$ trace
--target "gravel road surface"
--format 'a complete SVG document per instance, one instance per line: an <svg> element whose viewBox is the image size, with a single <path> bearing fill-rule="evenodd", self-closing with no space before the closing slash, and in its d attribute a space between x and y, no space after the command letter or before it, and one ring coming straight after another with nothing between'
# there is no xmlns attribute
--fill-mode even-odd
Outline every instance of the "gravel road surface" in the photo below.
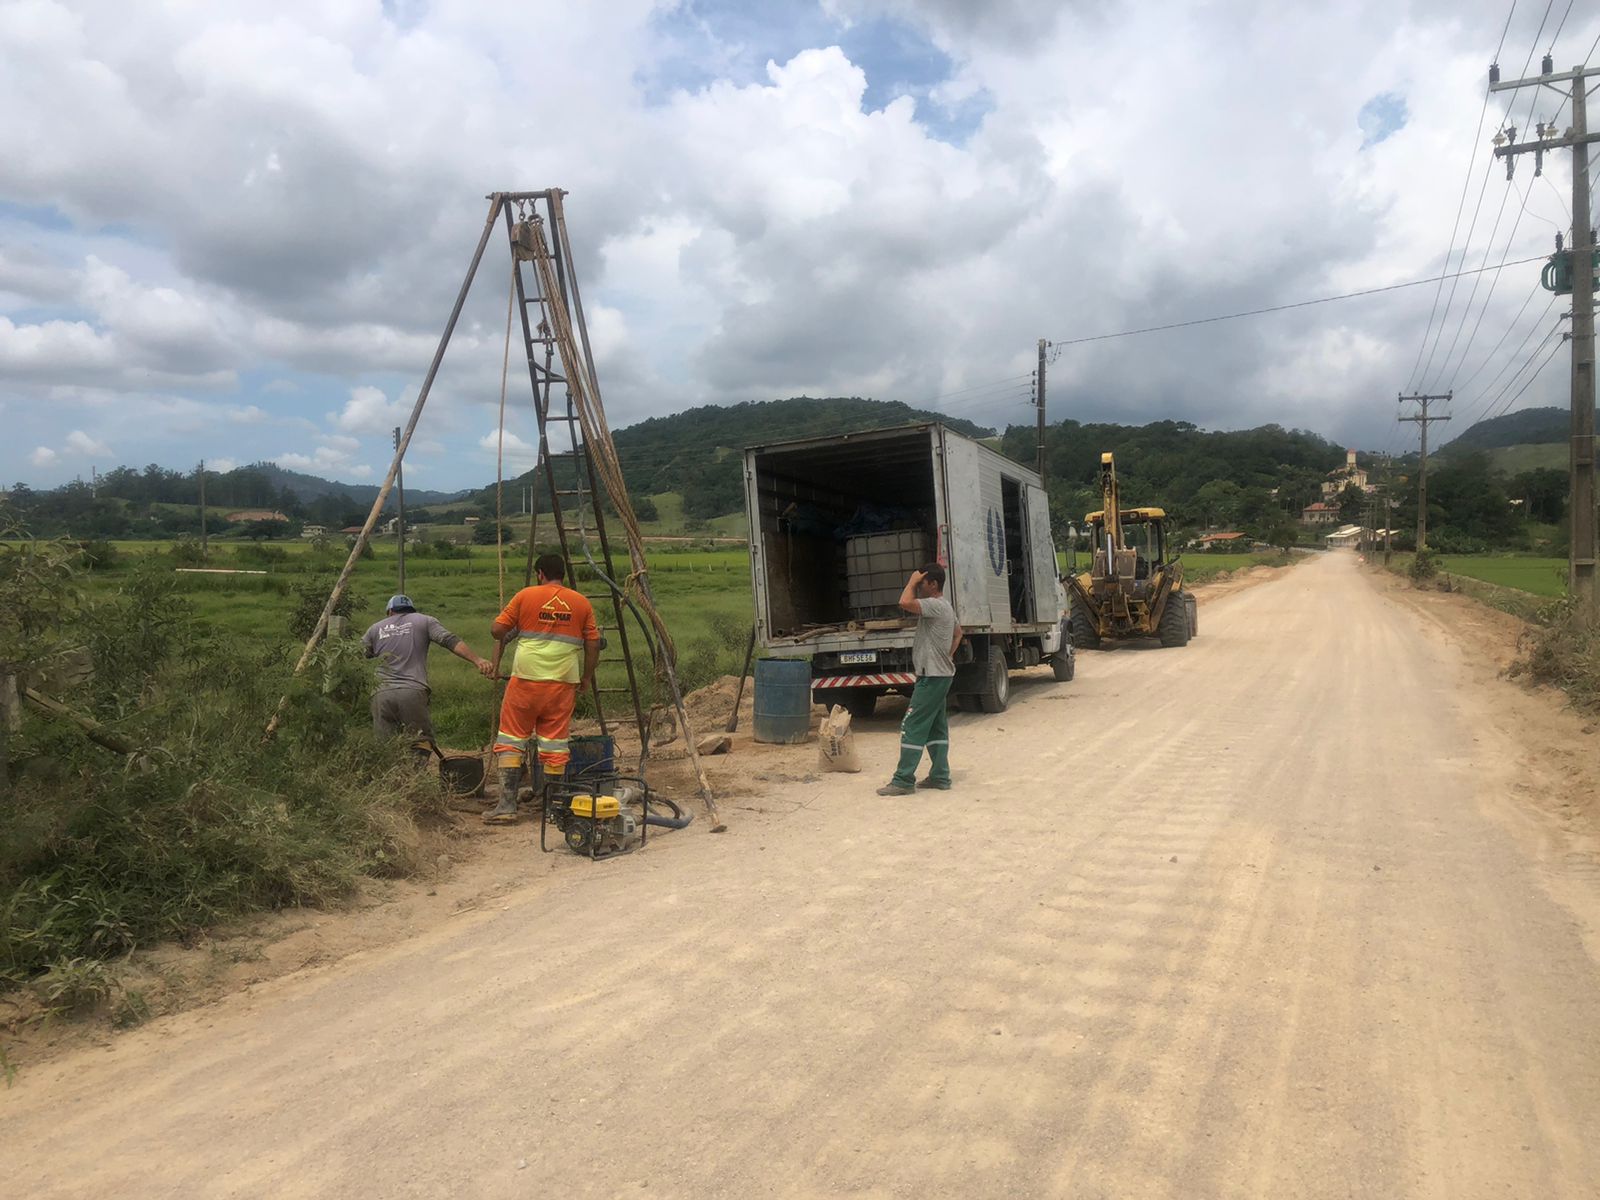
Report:
<svg viewBox="0 0 1600 1200"><path fill-rule="evenodd" d="M1559 819L1594 783L1548 746L1558 706L1494 678L1466 641L1375 584L1346 553L1201 605L1201 636L1187 648L1082 652L1076 682L1020 676L1007 714L951 717L956 789L895 802L871 794L894 760L894 719L868 721L860 740L870 771L769 783L729 806L730 832L669 835L639 856L540 878L403 943L279 981L28 1070L0 1098L4 1192L15 1197L119 1196L964 1197L1580 1197L1600 1194L1600 861L1579 825Z"/></svg>

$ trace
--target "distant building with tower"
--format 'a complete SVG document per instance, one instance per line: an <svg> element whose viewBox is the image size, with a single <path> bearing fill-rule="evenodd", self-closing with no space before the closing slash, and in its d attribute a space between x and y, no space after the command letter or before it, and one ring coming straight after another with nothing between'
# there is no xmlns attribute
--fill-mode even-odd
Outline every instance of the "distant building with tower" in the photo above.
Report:
<svg viewBox="0 0 1600 1200"><path fill-rule="evenodd" d="M1329 473L1327 478L1321 485L1321 493L1324 501L1332 501L1337 499L1347 485L1353 483L1369 494L1373 489L1369 483L1368 473L1357 465L1357 453L1355 449L1347 449L1345 465Z"/></svg>

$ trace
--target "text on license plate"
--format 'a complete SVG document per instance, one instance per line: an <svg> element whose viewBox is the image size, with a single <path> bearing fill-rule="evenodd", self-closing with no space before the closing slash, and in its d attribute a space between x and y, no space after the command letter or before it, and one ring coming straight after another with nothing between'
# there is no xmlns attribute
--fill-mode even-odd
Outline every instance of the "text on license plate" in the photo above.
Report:
<svg viewBox="0 0 1600 1200"><path fill-rule="evenodd" d="M860 664L871 664L877 661L877 651L858 651L856 652L843 652L839 654L838 660L841 665Z"/></svg>

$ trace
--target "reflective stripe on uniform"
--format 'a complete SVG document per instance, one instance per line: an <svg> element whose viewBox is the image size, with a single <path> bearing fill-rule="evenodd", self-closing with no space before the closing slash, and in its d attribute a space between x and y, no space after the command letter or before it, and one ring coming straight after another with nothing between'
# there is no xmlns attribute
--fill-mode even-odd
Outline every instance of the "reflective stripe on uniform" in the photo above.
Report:
<svg viewBox="0 0 1600 1200"><path fill-rule="evenodd" d="M542 631L534 629L522 629L517 632L518 639L533 641L549 641L565 643L580 646L584 645L584 639L581 637Z"/></svg>

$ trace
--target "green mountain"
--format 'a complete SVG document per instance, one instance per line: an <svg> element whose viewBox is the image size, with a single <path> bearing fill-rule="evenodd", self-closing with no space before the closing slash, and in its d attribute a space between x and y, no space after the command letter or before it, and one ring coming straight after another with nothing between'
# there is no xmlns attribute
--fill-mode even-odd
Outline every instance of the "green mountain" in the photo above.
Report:
<svg viewBox="0 0 1600 1200"><path fill-rule="evenodd" d="M1492 450L1516 446L1566 443L1570 435L1570 410L1559 407L1541 407L1521 410L1478 422L1441 446L1438 453L1445 456L1478 450Z"/></svg>
<svg viewBox="0 0 1600 1200"><path fill-rule="evenodd" d="M989 437L994 431L968 421L900 403L850 397L820 398L798 397L725 406L707 405L647 420L612 432L630 493L641 496L672 492L682 495L685 515L706 520L740 510L743 503L741 476L742 451L748 445L937 420L970 437ZM474 498L493 504L493 484L478 492ZM535 482L536 472L528 472L515 483Z"/></svg>
<svg viewBox="0 0 1600 1200"><path fill-rule="evenodd" d="M380 490L377 484L355 484L338 482L284 468L270 462L260 462L238 470L260 473L279 493L287 489L305 504L326 497L345 496L357 504L370 507ZM419 506L452 502L470 493L466 491L449 492L409 488L406 488L406 504Z"/></svg>

